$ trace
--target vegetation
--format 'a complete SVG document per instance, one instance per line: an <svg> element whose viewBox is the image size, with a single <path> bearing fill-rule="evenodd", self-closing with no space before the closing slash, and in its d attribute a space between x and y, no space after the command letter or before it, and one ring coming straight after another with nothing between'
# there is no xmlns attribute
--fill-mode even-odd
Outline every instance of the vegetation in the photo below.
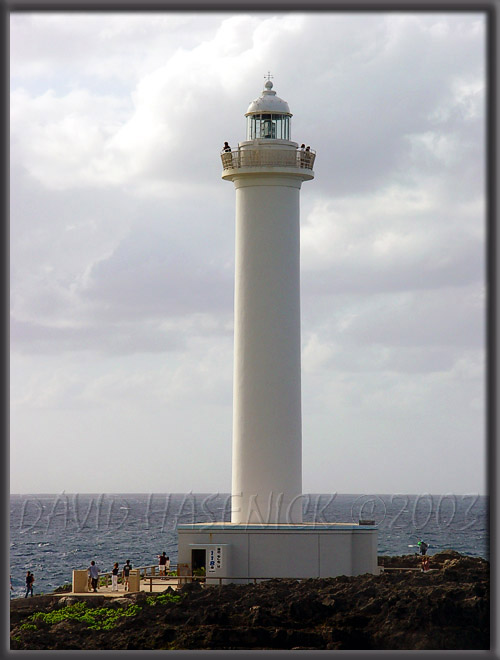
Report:
<svg viewBox="0 0 500 660"><path fill-rule="evenodd" d="M33 623L24 623L20 625L20 629L25 630L36 630L37 628L37 626Z"/></svg>
<svg viewBox="0 0 500 660"><path fill-rule="evenodd" d="M201 583L205 582L205 576L206 574L205 567L199 567L201 568L194 569L192 572L193 576L197 578Z"/></svg>
<svg viewBox="0 0 500 660"><path fill-rule="evenodd" d="M24 629L36 629L38 624L45 624L52 625L64 621L76 621L87 624L89 629L104 630L113 628L122 617L129 617L137 615L142 609L139 605L131 604L124 610L117 610L103 607L99 608L91 608L85 602L80 602L61 609L48 612L35 612L21 627Z"/></svg>
<svg viewBox="0 0 500 660"><path fill-rule="evenodd" d="M75 621L85 624L89 629L102 630L112 629L123 617L135 617L142 609L141 605L131 603L124 609L115 609L108 607L95 608L84 602L79 602L60 609L55 609L48 612L37 612L31 615L19 628L26 631L31 630L36 630L42 625L53 625L65 621ZM179 594L168 592L150 596L146 600L147 605L153 607L181 601L183 597Z"/></svg>
<svg viewBox="0 0 500 660"><path fill-rule="evenodd" d="M155 606L158 604L165 605L169 603L174 603L178 602L182 599L182 595L168 592L166 593L161 593L157 595L148 597L146 600L147 604L151 606Z"/></svg>
<svg viewBox="0 0 500 660"><path fill-rule="evenodd" d="M192 572L193 576L197 576L201 577L206 575L205 567L199 567L201 568L194 569Z"/></svg>

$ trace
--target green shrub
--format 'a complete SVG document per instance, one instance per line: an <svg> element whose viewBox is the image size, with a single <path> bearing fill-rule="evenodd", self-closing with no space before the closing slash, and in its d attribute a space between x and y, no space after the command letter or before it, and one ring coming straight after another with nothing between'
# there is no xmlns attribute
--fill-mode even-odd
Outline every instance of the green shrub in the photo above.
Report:
<svg viewBox="0 0 500 660"><path fill-rule="evenodd" d="M129 604L126 611L122 613L124 617L125 616L136 616L142 609L141 605L135 604Z"/></svg>
<svg viewBox="0 0 500 660"><path fill-rule="evenodd" d="M30 619L33 623L23 624L24 626L31 625L35 630L37 626L33 624L40 622L43 624L53 625L62 621L74 620L86 624L89 629L97 629L97 630L113 628L122 617L136 616L141 610L141 606L134 604L130 604L126 610L116 610L104 607L98 608L90 608L85 602L80 602L61 609L48 612L38 612L32 615Z"/></svg>
<svg viewBox="0 0 500 660"><path fill-rule="evenodd" d="M183 598L180 594L176 594L168 592L166 593L161 593L155 596L149 596L146 600L147 604L151 606L155 606L156 604L160 604L164 605L168 603L174 603L179 602Z"/></svg>
<svg viewBox="0 0 500 660"><path fill-rule="evenodd" d="M33 623L24 623L20 625L19 628L23 630L36 630L37 628L37 626Z"/></svg>

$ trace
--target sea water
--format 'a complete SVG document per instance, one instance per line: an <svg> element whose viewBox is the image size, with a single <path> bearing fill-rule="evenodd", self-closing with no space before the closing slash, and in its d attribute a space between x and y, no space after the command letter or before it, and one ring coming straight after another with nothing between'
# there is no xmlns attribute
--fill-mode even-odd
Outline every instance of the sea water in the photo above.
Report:
<svg viewBox="0 0 500 660"><path fill-rule="evenodd" d="M10 568L14 590L10 593L14 597L24 595L24 582L27 569L35 574L34 593L48 593L61 585L71 582L73 569L86 569L94 559L102 572L109 572L116 561L122 566L128 558L135 567L156 564L158 555L165 551L173 565L177 563L177 524L184 523L230 521L230 498L229 494L61 494L10 495ZM378 528L378 555L412 554L418 552L417 542L423 538L429 545L429 556L444 549L452 549L466 555L489 559L488 498L477 494L456 495L354 494L310 494L303 497L304 522L357 522L361 519L374 520Z"/></svg>

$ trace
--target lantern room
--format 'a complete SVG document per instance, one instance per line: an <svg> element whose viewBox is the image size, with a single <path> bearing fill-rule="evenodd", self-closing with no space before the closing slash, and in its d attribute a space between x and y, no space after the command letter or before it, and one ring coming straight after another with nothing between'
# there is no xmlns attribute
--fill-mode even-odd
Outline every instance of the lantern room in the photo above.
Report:
<svg viewBox="0 0 500 660"><path fill-rule="evenodd" d="M260 96L250 104L245 115L247 119L247 140L264 139L290 140L290 119L292 116L287 102L277 96L273 89L273 83L268 79Z"/></svg>

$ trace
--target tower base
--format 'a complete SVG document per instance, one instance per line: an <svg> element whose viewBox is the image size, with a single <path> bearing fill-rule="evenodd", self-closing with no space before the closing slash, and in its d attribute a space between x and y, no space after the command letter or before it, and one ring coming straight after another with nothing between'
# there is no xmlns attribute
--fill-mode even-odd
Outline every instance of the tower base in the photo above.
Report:
<svg viewBox="0 0 500 660"><path fill-rule="evenodd" d="M360 575L364 573L379 574L377 563L377 529L372 525L366 525L342 523L266 524L196 523L178 525L178 565L184 564L188 574L205 568L206 583L246 583L272 578L310 578Z"/></svg>

